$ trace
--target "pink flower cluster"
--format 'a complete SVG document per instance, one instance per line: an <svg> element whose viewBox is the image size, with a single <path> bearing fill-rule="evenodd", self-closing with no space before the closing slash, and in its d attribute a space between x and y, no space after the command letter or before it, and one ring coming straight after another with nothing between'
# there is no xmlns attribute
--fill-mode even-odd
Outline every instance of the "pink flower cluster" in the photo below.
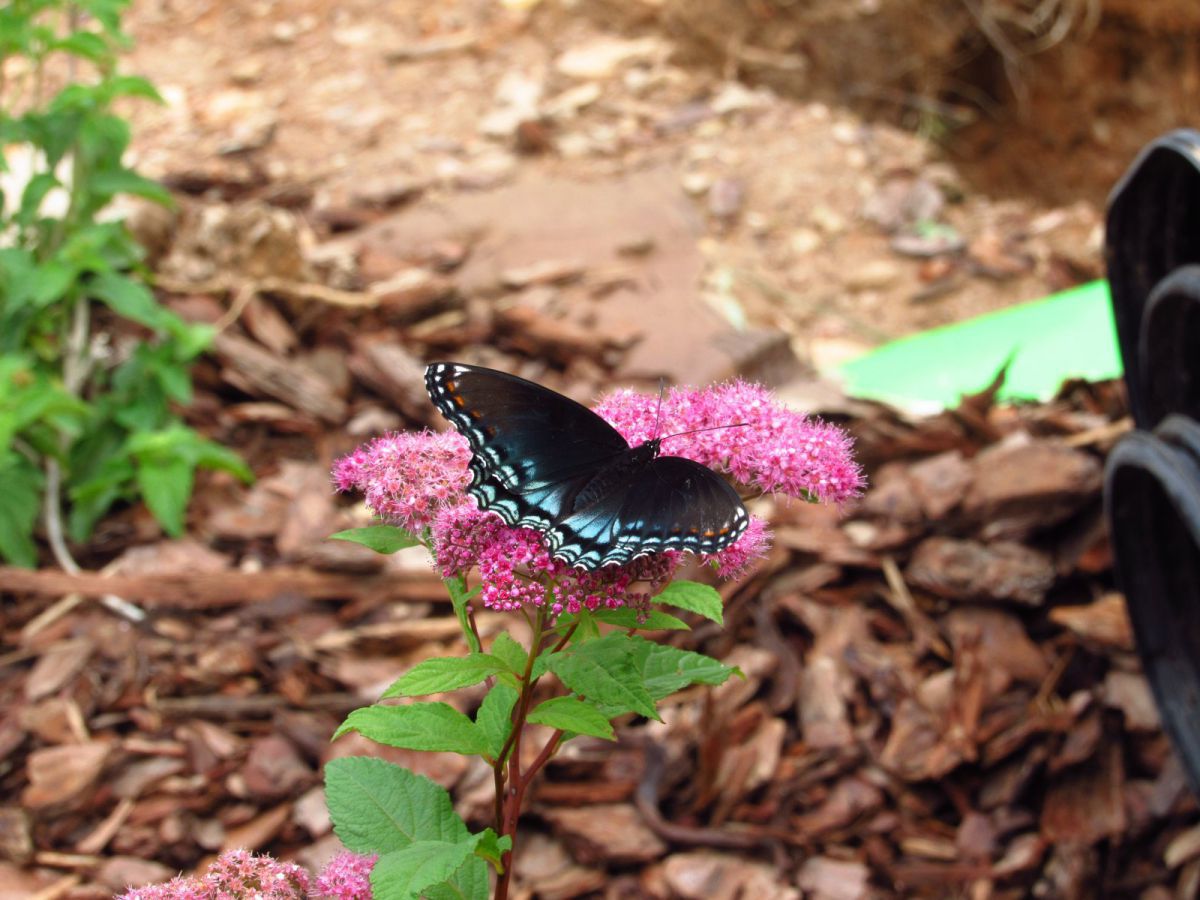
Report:
<svg viewBox="0 0 1200 900"><path fill-rule="evenodd" d="M384 519L430 538L440 572L447 578L478 568L483 606L501 610L548 606L554 614L627 606L645 610L651 597L672 578L684 556L675 550L588 572L573 568L552 557L537 531L505 526L498 517L480 512L468 495L470 448L456 432L422 432L382 437L337 462L332 475L339 490L361 489L369 506ZM865 480L851 453L851 439L838 427L811 420L779 404L767 389L738 381L704 390L671 389L660 404L657 398L622 389L605 397L595 409L634 446L662 433L664 454L682 456L728 473L737 481L762 491L822 502L843 502L861 493ZM771 545L767 523L752 516L745 532L731 547L700 557L726 579L740 578Z"/></svg>
<svg viewBox="0 0 1200 900"><path fill-rule="evenodd" d="M480 598L485 607L501 610L515 610L525 606L540 607L547 604L555 615L602 608L647 607L651 596L663 587L677 568L681 555L674 551L641 558L623 566L608 566L592 571L579 570L553 558L536 530L505 526L498 517L479 511L470 501L441 511L432 529L435 555L440 572L445 578L460 575L477 566L482 584ZM648 583L649 591L636 592L631 589L636 583Z"/></svg>
<svg viewBox="0 0 1200 900"><path fill-rule="evenodd" d="M344 492L356 489L364 493L367 505L379 516L416 534L428 527L441 509L461 502L470 477L468 469L471 453L467 441L455 432L435 433L427 431L389 434L376 439L336 462L332 473L335 487Z"/></svg>
<svg viewBox="0 0 1200 900"><path fill-rule="evenodd" d="M318 876L314 893L317 897L335 900L371 900L370 874L378 858L377 854L365 856L348 851L343 851L334 856Z"/></svg>
<svg viewBox="0 0 1200 900"><path fill-rule="evenodd" d="M168 882L126 891L117 900L247 900L372 900L369 876L377 856L366 857L344 851L332 859L317 878L315 887L311 886L308 872L296 864L278 861L267 855L256 856L243 849L224 852L203 875L176 878Z"/></svg>
<svg viewBox="0 0 1200 900"><path fill-rule="evenodd" d="M658 399L629 390L614 391L601 400L594 410L611 424L634 446L659 434L666 435L661 448L664 454L686 457L707 466L728 472L736 481L769 492L808 500L841 503L859 495L866 483L861 470L852 457L852 439L838 427L810 419L779 404L763 386L737 381L703 390L672 388L663 398L660 412Z"/></svg>

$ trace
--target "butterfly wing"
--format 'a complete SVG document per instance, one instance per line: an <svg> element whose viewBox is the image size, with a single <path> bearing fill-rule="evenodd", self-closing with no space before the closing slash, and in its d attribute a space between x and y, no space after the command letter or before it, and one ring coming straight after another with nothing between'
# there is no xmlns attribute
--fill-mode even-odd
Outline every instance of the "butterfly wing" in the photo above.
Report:
<svg viewBox="0 0 1200 900"><path fill-rule="evenodd" d="M452 363L433 363L426 368L425 381L429 395L440 412L466 438L472 451L470 492L482 510L495 512L507 523L544 530L552 548L556 537L550 530L569 508L573 497L603 465L629 450L629 445L613 427L583 405L535 383L496 370Z"/></svg>
<svg viewBox="0 0 1200 900"><path fill-rule="evenodd" d="M623 564L641 556L673 549L711 554L731 545L748 526L748 516L739 495L724 479L701 464L679 457L666 456L656 458L601 500L555 525L554 555L572 565L590 569L607 564Z"/></svg>

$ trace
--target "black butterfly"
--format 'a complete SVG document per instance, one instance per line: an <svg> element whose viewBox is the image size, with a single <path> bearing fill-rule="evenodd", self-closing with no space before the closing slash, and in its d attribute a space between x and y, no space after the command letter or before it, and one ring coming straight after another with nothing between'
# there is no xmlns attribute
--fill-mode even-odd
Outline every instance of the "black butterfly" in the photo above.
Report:
<svg viewBox="0 0 1200 900"><path fill-rule="evenodd" d="M472 480L468 490L482 510L496 512L506 524L533 528L543 533L553 556L583 570L624 563L648 554L671 550L711 553L729 546L745 531L749 519L740 497L724 479L699 463L676 456L660 456L660 437L632 448L612 426L581 404L532 382L491 369L452 363L433 363L425 371L426 388L436 407L470 443Z"/></svg>

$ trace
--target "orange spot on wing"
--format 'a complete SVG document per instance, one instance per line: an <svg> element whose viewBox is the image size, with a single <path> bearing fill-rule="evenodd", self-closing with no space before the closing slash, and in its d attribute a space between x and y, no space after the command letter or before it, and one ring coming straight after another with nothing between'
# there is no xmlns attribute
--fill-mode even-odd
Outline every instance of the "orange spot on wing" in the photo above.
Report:
<svg viewBox="0 0 1200 900"><path fill-rule="evenodd" d="M456 384L453 380L449 380L445 382L445 386L448 391L452 393L456 391Z"/></svg>
<svg viewBox="0 0 1200 900"><path fill-rule="evenodd" d="M461 395L455 394L451 394L452 398L456 405L462 408L467 404L464 399Z"/></svg>

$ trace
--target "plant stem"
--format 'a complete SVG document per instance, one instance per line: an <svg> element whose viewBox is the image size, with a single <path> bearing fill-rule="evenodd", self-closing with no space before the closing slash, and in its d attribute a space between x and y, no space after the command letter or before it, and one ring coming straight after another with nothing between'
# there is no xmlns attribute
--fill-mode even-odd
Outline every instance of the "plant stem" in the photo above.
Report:
<svg viewBox="0 0 1200 900"><path fill-rule="evenodd" d="M516 852L516 834L521 805L528 781L544 763L548 756L545 747L523 779L521 771L521 739L536 680L532 676L533 666L540 652L546 621L545 608L539 608L532 624L533 634L522 680L521 692L512 714L512 730L494 765L496 831L501 836L508 835L512 841L512 847L504 856L504 870L497 883L495 900L506 900ZM507 761L507 779L504 773ZM557 743L556 735L551 743Z"/></svg>

